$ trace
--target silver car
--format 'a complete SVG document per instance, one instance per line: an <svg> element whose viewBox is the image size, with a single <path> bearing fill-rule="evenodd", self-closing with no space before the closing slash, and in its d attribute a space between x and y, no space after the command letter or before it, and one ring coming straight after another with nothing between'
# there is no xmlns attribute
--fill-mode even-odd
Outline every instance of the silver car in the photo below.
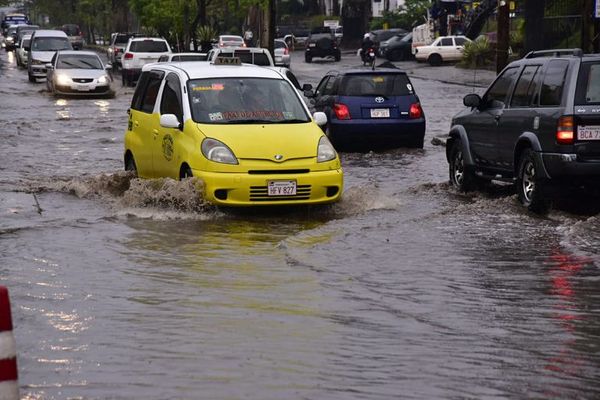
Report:
<svg viewBox="0 0 600 400"><path fill-rule="evenodd" d="M47 74L47 89L55 95L86 96L112 96L114 93L111 88L112 79L109 73L112 67L109 65L105 66L98 55L94 52L88 51L78 51L67 50L63 51L57 51L50 64L46 64Z"/></svg>
<svg viewBox="0 0 600 400"><path fill-rule="evenodd" d="M16 49L16 60L17 66L25 68L27 67L28 57L28 52L25 48L29 48L32 35L30 34L23 35L18 47Z"/></svg>
<svg viewBox="0 0 600 400"><path fill-rule="evenodd" d="M285 41L280 39L276 39L274 45L274 61L275 65L285 66L290 69L291 57L289 53L289 49Z"/></svg>

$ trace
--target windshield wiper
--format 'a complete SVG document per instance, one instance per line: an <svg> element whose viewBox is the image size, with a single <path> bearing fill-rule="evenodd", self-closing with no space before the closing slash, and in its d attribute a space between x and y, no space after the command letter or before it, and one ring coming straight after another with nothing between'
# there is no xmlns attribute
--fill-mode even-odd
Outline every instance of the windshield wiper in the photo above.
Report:
<svg viewBox="0 0 600 400"><path fill-rule="evenodd" d="M283 124L298 123L307 123L310 121L303 119L287 119L285 120L279 121L277 122Z"/></svg>
<svg viewBox="0 0 600 400"><path fill-rule="evenodd" d="M258 119L236 119L234 120L227 121L224 123L231 124L269 124L278 123L279 121L268 120Z"/></svg>

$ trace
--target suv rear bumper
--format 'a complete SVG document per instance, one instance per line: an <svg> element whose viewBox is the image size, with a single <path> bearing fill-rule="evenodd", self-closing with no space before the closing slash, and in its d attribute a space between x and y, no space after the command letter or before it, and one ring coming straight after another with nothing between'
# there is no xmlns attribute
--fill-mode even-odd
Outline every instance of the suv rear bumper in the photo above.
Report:
<svg viewBox="0 0 600 400"><path fill-rule="evenodd" d="M546 174L545 178L569 178L597 180L600 176L600 158L597 160L582 161L576 154L554 153L535 153L537 154Z"/></svg>

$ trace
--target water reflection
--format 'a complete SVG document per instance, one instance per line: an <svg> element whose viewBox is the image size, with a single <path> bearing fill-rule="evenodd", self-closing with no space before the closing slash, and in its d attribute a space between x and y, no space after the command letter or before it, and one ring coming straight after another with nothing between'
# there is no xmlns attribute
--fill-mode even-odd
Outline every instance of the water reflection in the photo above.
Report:
<svg viewBox="0 0 600 400"><path fill-rule="evenodd" d="M108 115L109 110L110 102L109 102L105 100L99 100L94 102L94 105L98 107L101 115L104 116Z"/></svg>
<svg viewBox="0 0 600 400"><path fill-rule="evenodd" d="M55 103L56 107L62 107L61 109L57 109L56 112L58 121L59 120L66 120L70 119L70 109L66 107L68 107L68 101L65 99L57 99Z"/></svg>

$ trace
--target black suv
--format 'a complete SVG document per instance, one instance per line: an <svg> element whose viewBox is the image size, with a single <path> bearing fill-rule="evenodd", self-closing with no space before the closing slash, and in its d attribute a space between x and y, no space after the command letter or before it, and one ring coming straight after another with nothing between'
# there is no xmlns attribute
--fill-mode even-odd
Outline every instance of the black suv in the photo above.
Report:
<svg viewBox="0 0 600 400"><path fill-rule="evenodd" d="M334 57L335 61L340 61L341 57L341 53L334 35L329 27L319 27L312 30L305 44L305 60L307 63L311 63L314 57L322 57L322 58L330 56Z"/></svg>
<svg viewBox="0 0 600 400"><path fill-rule="evenodd" d="M549 209L552 197L558 193L558 189L567 185L585 186L600 185L600 55L584 55L580 49L533 51L522 59L511 63L506 67L481 97L476 94L468 94L463 101L468 108L453 118L446 150L451 185L462 191L474 189L478 183L493 180L515 181L519 201L530 210L542 213Z"/></svg>

